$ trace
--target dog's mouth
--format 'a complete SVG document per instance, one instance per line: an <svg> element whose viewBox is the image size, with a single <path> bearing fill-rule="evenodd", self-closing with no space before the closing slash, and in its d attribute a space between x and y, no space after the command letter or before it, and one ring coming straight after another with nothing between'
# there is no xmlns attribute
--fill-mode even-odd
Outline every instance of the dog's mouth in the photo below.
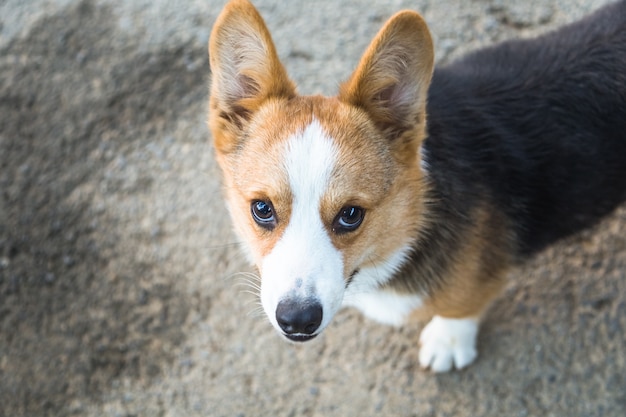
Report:
<svg viewBox="0 0 626 417"><path fill-rule="evenodd" d="M312 335L306 334L287 334L283 333L284 336L291 341L298 343L303 343L309 341L313 339L318 335L316 334L310 334Z"/></svg>
<svg viewBox="0 0 626 417"><path fill-rule="evenodd" d="M357 268L351 273L345 281L345 288L347 289L354 279L354 277L361 271Z"/></svg>

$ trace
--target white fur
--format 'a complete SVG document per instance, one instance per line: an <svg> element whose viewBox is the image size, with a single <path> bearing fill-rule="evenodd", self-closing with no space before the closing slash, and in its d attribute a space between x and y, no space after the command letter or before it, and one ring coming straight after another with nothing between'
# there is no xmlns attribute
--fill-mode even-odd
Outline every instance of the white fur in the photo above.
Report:
<svg viewBox="0 0 626 417"><path fill-rule="evenodd" d="M293 198L290 218L283 235L269 254L262 262L261 271L262 278L261 299L263 307L272 324L280 331L275 315L278 303L282 300L290 298L299 300L314 299L321 303L323 310L323 320L318 333L328 324L341 305L345 283L343 276L343 256L333 245L321 218L319 209L322 196L326 192L332 171L337 159L337 150L333 142L324 132L319 122L313 121L305 130L289 139L285 150L284 167L287 172Z"/></svg>
<svg viewBox="0 0 626 417"><path fill-rule="evenodd" d="M356 294L344 300L344 305L356 307L367 317L383 324L395 326L399 326L403 324L410 313L416 309L422 306L422 298L417 295L409 295L399 294L389 291L380 290L369 292Z"/></svg>
<svg viewBox="0 0 626 417"><path fill-rule="evenodd" d="M379 287L389 281L405 262L411 250L411 246L407 243L383 261L378 263L374 266L367 268L362 268L354 278L347 291L346 297L349 298L354 295L378 290ZM371 255L367 254L363 256L363 261L367 260Z"/></svg>
<svg viewBox="0 0 626 417"><path fill-rule="evenodd" d="M420 336L420 343L419 362L422 367L429 368L434 372L448 372L454 367L461 369L472 363L477 355L476 344L479 322L477 318L450 319L435 315L423 330Z"/></svg>
<svg viewBox="0 0 626 417"><path fill-rule="evenodd" d="M402 324L411 312L422 305L422 298L418 295L403 295L388 291L379 289L381 285L389 281L406 260L411 247L407 245L396 252L385 261L378 264L374 267L364 268L354 277L344 296L344 306L349 306L357 308L367 317L382 323L397 326Z"/></svg>

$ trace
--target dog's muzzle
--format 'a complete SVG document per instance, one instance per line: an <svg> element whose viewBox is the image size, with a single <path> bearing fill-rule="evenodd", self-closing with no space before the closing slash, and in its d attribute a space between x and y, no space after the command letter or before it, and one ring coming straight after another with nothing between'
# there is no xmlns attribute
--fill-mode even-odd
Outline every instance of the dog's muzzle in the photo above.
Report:
<svg viewBox="0 0 626 417"><path fill-rule="evenodd" d="M283 300L278 303L276 310L276 320L284 335L289 339L293 341L300 342L308 341L316 336L316 332L322 323L323 313L322 305L316 300L307 300L303 301L299 300Z"/></svg>

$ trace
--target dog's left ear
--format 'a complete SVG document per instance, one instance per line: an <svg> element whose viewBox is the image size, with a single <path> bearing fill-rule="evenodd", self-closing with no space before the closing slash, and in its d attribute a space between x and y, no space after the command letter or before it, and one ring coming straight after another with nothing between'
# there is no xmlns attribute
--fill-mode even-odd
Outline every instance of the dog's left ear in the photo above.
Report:
<svg viewBox="0 0 626 417"><path fill-rule="evenodd" d="M434 61L433 43L426 23L418 13L411 11L402 11L391 17L374 39L364 54L357 68L348 81L341 86L339 96L340 100L365 110L378 128L389 140L396 141L400 139L402 143L421 141L424 136L427 94L432 76Z"/></svg>
<svg viewBox="0 0 626 417"><path fill-rule="evenodd" d="M277 55L271 36L260 14L248 0L230 0L218 18L213 28L209 43L209 56L212 75L209 122L217 151L223 154L229 153L236 147L249 120L265 101L271 98L290 98L295 96L295 85L289 78Z"/></svg>

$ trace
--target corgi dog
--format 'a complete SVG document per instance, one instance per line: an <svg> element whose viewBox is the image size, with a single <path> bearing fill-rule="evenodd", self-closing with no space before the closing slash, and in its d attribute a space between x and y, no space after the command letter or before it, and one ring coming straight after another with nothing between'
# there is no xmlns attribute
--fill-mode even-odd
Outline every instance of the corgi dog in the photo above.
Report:
<svg viewBox="0 0 626 417"><path fill-rule="evenodd" d="M626 0L611 4L584 19L535 39L513 40L475 52L435 70L432 38L424 19L415 11L401 11L389 19L372 41L354 71L334 97L299 95L279 59L265 22L248 0L231 0L215 22L209 42L211 85L209 119L217 161L222 171L227 205L236 230L260 276L260 300L272 326L289 341L305 342L319 335L343 306L355 307L374 320L398 326L420 309L431 317L420 336L419 364L435 373L464 368L477 358L476 341L481 316L505 284L507 270L551 244L596 223L626 199Z"/></svg>

